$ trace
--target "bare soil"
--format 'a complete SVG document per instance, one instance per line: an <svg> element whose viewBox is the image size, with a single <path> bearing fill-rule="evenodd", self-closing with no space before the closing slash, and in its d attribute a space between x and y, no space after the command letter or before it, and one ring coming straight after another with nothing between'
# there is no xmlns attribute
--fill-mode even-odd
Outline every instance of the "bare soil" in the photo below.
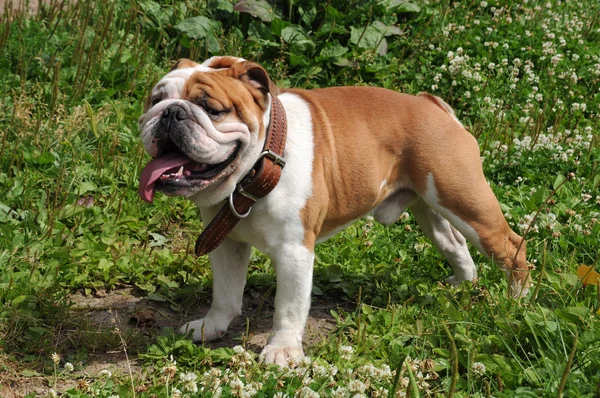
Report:
<svg viewBox="0 0 600 398"><path fill-rule="evenodd" d="M73 319L74 330L65 331L64 343L73 346L74 356L79 345L93 348L84 362L82 370L77 370L69 375L68 379L61 378L56 385L58 392L63 392L77 385L78 380L98 377L101 370L106 369L116 376L128 377L130 370L136 380L143 377L142 366L137 360L136 351L144 349L162 329L167 327L176 329L188 321L201 318L206 314L210 306L210 301L187 306L180 311L173 311L168 303L149 300L139 294L135 288L127 287L108 292L100 291L90 295L79 293L73 294L71 299L75 304L71 310L70 315ZM211 348L239 346L244 339L247 349L259 353L266 344L272 324L273 307L272 298L265 299L258 291L246 292L241 316L232 322L227 333L219 340L206 344ZM305 331L305 348L327 338L335 327L335 322L330 314L331 309L346 307L347 303L330 300L315 299L313 303ZM21 397L33 393L44 396L53 385L53 376L41 375L28 377L18 374L4 374L0 373L0 397ZM124 345L129 356L125 354ZM118 331L115 337L115 327Z"/></svg>

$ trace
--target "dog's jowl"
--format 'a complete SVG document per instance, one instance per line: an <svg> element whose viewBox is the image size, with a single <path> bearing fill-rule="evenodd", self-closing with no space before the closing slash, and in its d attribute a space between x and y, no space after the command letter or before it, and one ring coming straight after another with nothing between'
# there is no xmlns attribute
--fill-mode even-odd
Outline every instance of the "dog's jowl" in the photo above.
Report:
<svg viewBox="0 0 600 398"><path fill-rule="evenodd" d="M510 229L482 171L478 143L463 127L447 104L439 98L428 94L408 95L373 87L338 87L313 90L279 89L259 64L232 57L214 57L201 64L183 59L153 88L139 122L144 147L152 158L141 174L140 196L151 203L157 190L167 195L185 196L199 207L206 231L200 252L209 251L214 280L213 303L205 318L186 323L179 331L192 331L194 340L209 340L221 336L240 311L251 247L255 247L272 259L277 277L273 330L261 356L265 362L285 365L288 359L303 356L302 337L309 310L315 244L328 238L352 222L370 213L381 223L392 224L408 207L423 231L447 259L455 274L446 279L451 285L476 278L476 269L466 245L467 239L482 253L490 257L507 273L514 296L525 295L529 283L525 241Z"/></svg>

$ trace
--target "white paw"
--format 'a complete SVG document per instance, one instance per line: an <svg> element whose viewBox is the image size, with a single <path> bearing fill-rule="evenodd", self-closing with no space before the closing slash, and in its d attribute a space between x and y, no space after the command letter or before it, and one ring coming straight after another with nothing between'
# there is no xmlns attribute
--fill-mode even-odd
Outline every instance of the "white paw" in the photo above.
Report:
<svg viewBox="0 0 600 398"><path fill-rule="evenodd" d="M465 275L461 276L457 275L453 275L447 278L446 277L446 282L451 285L456 286L467 280L472 281L477 277L475 276Z"/></svg>
<svg viewBox="0 0 600 398"><path fill-rule="evenodd" d="M193 330L192 335L193 341L198 342L208 341L216 339L222 336L227 330L220 330L212 326L208 323L205 324L205 319L201 319L189 322L180 327L177 332L181 334L185 334Z"/></svg>
<svg viewBox="0 0 600 398"><path fill-rule="evenodd" d="M267 345L263 350L260 355L260 360L267 364L276 364L280 366L285 367L289 366L290 360L295 361L302 359L304 356L304 354L301 346L280 347L272 345Z"/></svg>
<svg viewBox="0 0 600 398"><path fill-rule="evenodd" d="M525 297L528 293L530 289L530 284L528 280L524 284L517 281L513 280L511 284L511 287L510 291L513 298L520 298Z"/></svg>

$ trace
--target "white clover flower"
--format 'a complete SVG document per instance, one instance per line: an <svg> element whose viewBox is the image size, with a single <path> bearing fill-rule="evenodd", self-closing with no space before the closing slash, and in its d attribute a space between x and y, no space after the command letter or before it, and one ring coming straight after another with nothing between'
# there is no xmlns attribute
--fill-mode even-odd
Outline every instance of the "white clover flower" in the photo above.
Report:
<svg viewBox="0 0 600 398"><path fill-rule="evenodd" d="M174 377L177 372L176 361L174 360L172 355L171 355L165 366L161 369L161 373L166 375L167 377L172 378Z"/></svg>
<svg viewBox="0 0 600 398"><path fill-rule="evenodd" d="M180 373L180 380L182 383L182 388L186 391L193 392L191 393L195 393L198 391L197 382L196 384L197 375L193 372L190 372L186 373Z"/></svg>
<svg viewBox="0 0 600 398"><path fill-rule="evenodd" d="M316 377L323 377L327 375L328 375L328 371L324 366L318 365L316 365L312 367L313 375Z"/></svg>
<svg viewBox="0 0 600 398"><path fill-rule="evenodd" d="M483 363L479 362L474 362L473 364L472 362L471 370L474 376L478 377L482 377L485 375L486 371L486 367Z"/></svg>
<svg viewBox="0 0 600 398"><path fill-rule="evenodd" d="M480 3L480 7L482 8L486 8L488 5L487 1L483 1Z"/></svg>
<svg viewBox="0 0 600 398"><path fill-rule="evenodd" d="M112 374L108 369L104 369L100 371L100 376L101 378L110 379L112 375Z"/></svg>
<svg viewBox="0 0 600 398"><path fill-rule="evenodd" d="M171 392L172 396L172 398L182 398L183 396L183 392L176 388L173 388Z"/></svg>
<svg viewBox="0 0 600 398"><path fill-rule="evenodd" d="M46 394L47 397L56 398L58 396L57 392L53 389L49 389Z"/></svg>
<svg viewBox="0 0 600 398"><path fill-rule="evenodd" d="M297 396L301 398L320 398L320 396L317 392L313 390L309 387L306 386L302 388Z"/></svg>
<svg viewBox="0 0 600 398"><path fill-rule="evenodd" d="M339 385L336 389L331 392L331 397L334 398L346 398L349 394L348 395L348 390L344 387L339 387Z"/></svg>
<svg viewBox="0 0 600 398"><path fill-rule="evenodd" d="M352 346L340 346L338 350L338 354L339 353L341 358L347 360L351 358L352 358L354 351Z"/></svg>
<svg viewBox="0 0 600 398"><path fill-rule="evenodd" d="M584 202L587 202L593 197L589 194L585 193L581 195Z"/></svg>
<svg viewBox="0 0 600 398"><path fill-rule="evenodd" d="M232 390L241 392L244 388L244 384L240 379L236 377L229 383L229 387L230 386Z"/></svg>
<svg viewBox="0 0 600 398"><path fill-rule="evenodd" d="M574 72L572 72L571 76L570 74L570 79L571 79L573 83L577 83L579 79L578 75Z"/></svg>
<svg viewBox="0 0 600 398"><path fill-rule="evenodd" d="M56 364L58 364L59 363L61 359L60 355L55 352L51 356L52 361Z"/></svg>
<svg viewBox="0 0 600 398"><path fill-rule="evenodd" d="M237 354L241 354L245 352L245 350L242 346L238 345L237 345L233 347L233 351Z"/></svg>
<svg viewBox="0 0 600 398"><path fill-rule="evenodd" d="M65 362L64 368L66 372L72 372L74 369L74 367L72 363L68 362L66 364Z"/></svg>
<svg viewBox="0 0 600 398"><path fill-rule="evenodd" d="M425 243L415 243L414 245L414 249L418 252L422 252L427 246L427 244Z"/></svg>
<svg viewBox="0 0 600 398"><path fill-rule="evenodd" d="M329 374L331 377L335 377L336 376L338 372L338 369L335 365L333 366L329 369Z"/></svg>
<svg viewBox="0 0 600 398"><path fill-rule="evenodd" d="M358 393L362 393L366 390L366 386L362 381L355 379L351 380L348 384L348 389L353 392Z"/></svg>

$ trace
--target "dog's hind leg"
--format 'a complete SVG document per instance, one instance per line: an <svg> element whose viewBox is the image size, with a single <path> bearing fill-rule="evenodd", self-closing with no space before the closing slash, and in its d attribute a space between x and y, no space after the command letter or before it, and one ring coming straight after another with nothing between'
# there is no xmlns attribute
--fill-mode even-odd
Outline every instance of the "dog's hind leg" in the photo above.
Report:
<svg viewBox="0 0 600 398"><path fill-rule="evenodd" d="M425 234L434 244L450 264L454 272L453 276L447 278L447 282L455 285L466 280L473 280L477 275L476 268L466 245L466 240L461 233L457 230L443 217L437 212L429 207L423 200L419 199L414 203L410 207L417 222Z"/></svg>
<svg viewBox="0 0 600 398"><path fill-rule="evenodd" d="M426 190L420 195L427 205L433 209L446 219L483 254L493 259L507 275L512 295L516 297L526 295L530 284L529 269L526 259L526 241L511 230L492 191L486 181L479 163L479 169L469 168L463 168L464 173L444 176L443 181L436 179L431 172L426 177Z"/></svg>

